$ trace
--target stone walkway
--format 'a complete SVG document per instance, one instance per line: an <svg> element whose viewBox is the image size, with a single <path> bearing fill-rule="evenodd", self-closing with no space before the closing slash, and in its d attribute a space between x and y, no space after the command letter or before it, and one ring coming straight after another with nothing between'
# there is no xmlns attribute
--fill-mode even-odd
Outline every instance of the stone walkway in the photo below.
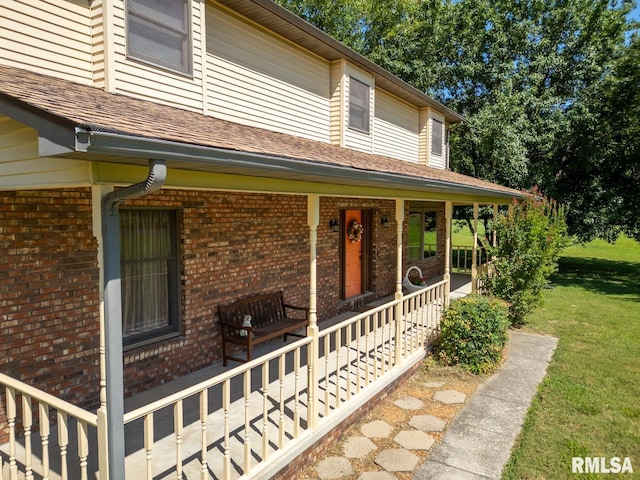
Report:
<svg viewBox="0 0 640 480"><path fill-rule="evenodd" d="M356 460L364 464L364 471L357 478L361 480L398 480L400 473L410 474L423 460L426 452L437 442L434 436L443 432L447 424L446 420L427 413L432 409L421 399L411 396L401 396L392 401L396 407L410 413L408 424L403 420L390 424L383 420L375 420L364 423L355 429L355 433L341 442L342 456L328 456L318 462L313 470L320 480L355 478L352 463ZM436 402L443 405L461 406L465 402L466 394L447 388L446 383L441 381L423 383L424 390ZM382 440L388 447L380 449L373 440Z"/></svg>
<svg viewBox="0 0 640 480"><path fill-rule="evenodd" d="M402 388L365 417L364 422L351 428L335 448L312 468L307 469L301 478L327 480L338 479L377 480L446 480L454 479L467 480L499 479L504 466L523 423L532 398L545 374L547 366L557 345L557 338L511 331L507 360L502 367L477 389L471 380L424 381L412 388ZM388 415L389 407L394 407L407 415ZM459 390L474 392L470 401L465 403L467 395ZM418 372L415 377L425 379L424 372ZM450 387L447 382L456 384L457 390ZM406 390L412 391L413 395L402 395Z"/></svg>

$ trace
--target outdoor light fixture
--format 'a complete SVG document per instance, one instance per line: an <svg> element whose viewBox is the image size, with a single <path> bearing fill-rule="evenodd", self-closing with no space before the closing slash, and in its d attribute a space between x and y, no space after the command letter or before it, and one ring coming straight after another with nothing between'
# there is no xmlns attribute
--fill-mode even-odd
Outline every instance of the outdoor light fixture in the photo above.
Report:
<svg viewBox="0 0 640 480"><path fill-rule="evenodd" d="M388 217L385 216L381 218L381 223L383 227L384 228L388 228L390 223Z"/></svg>
<svg viewBox="0 0 640 480"><path fill-rule="evenodd" d="M339 221L336 219L331 219L329 223L329 227L331 228L332 232L339 232Z"/></svg>

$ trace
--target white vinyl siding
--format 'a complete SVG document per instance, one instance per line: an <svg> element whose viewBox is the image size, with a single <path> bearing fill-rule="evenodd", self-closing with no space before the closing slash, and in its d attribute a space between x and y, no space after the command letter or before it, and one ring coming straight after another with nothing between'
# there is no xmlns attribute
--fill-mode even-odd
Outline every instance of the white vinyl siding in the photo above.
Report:
<svg viewBox="0 0 640 480"><path fill-rule="evenodd" d="M374 153L416 163L418 162L419 136L418 132L419 122L419 109L404 102L377 88L376 93Z"/></svg>
<svg viewBox="0 0 640 480"><path fill-rule="evenodd" d="M331 143L344 147L344 122L345 118L344 114L345 106L345 89L346 77L344 74L344 60L339 60L331 63L330 80L330 89L331 93L330 106L330 129Z"/></svg>
<svg viewBox="0 0 640 480"><path fill-rule="evenodd" d="M127 95L184 109L203 112L202 79L202 48L201 35L203 2L197 1L191 1L191 14L193 74L189 75L174 72L139 61L127 58L125 29L125 13L123 0L116 0L113 4L113 35L114 39L113 54L115 59L114 90L118 93Z"/></svg>
<svg viewBox="0 0 640 480"><path fill-rule="evenodd" d="M86 84L92 84L91 20L88 2L82 3L66 0L53 1L35 0L3 0L0 5L0 63Z"/></svg>
<svg viewBox="0 0 640 480"><path fill-rule="evenodd" d="M330 68L329 63L311 55L292 45L270 34L218 9L210 8L207 14L207 110L209 115L239 123L325 142L330 142L330 122L329 104Z"/></svg>
<svg viewBox="0 0 640 480"><path fill-rule="evenodd" d="M32 188L78 184L88 184L90 169L88 163L83 161L60 158L40 158L38 147L38 134L36 130L22 124L4 116L0 116L0 190L14 190L21 187Z"/></svg>

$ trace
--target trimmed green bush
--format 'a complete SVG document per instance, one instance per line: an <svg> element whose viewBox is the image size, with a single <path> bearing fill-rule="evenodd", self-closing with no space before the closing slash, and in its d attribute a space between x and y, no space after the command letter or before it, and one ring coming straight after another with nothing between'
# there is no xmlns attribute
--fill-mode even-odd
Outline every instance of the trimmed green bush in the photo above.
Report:
<svg viewBox="0 0 640 480"><path fill-rule="evenodd" d="M453 301L449 307L445 309L441 323L441 341L437 351L438 358L442 364L449 365L461 364L467 370L475 374L485 373L492 370L499 361L508 338L507 333L509 325L509 312L507 304L499 299L474 294Z"/></svg>
<svg viewBox="0 0 640 480"><path fill-rule="evenodd" d="M496 247L487 246L487 253L496 258L493 263L492 275L485 275L481 278L487 293L506 301L509 306L511 325L516 326L523 325L528 314L542 302L544 289L552 273L556 272L558 259L561 252L569 243L563 207L540 195L538 190L534 189L531 195L518 202L514 202L513 207L507 215L501 215L494 224L499 243Z"/></svg>

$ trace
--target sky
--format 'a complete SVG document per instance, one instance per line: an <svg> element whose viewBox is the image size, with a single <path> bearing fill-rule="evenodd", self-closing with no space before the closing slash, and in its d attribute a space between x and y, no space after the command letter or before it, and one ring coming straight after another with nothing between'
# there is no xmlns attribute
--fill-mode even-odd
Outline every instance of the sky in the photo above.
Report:
<svg viewBox="0 0 640 480"><path fill-rule="evenodd" d="M640 21L640 3L636 2L639 4L629 13L629 18L631 18L635 20Z"/></svg>

